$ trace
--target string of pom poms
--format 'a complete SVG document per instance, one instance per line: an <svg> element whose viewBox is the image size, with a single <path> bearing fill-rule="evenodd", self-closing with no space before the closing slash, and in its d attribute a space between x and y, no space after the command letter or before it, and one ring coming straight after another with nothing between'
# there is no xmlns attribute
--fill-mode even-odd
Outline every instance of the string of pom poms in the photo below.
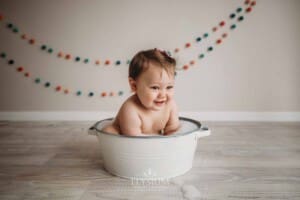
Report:
<svg viewBox="0 0 300 200"><path fill-rule="evenodd" d="M61 93L67 95L73 94L74 95L80 97L80 96L93 97L99 97L103 98L108 97L113 97L122 96L126 93L122 90L116 91L91 91L93 90L87 91L83 91L79 89L73 89L75 90L65 87L63 87L62 84L58 84L53 82L53 81L44 80L39 77L34 77L31 72L27 71L25 67L21 65L17 66L15 60L13 59L9 59L7 58L7 54L5 52L1 52L3 53L0 53L0 58L1 58L6 61L7 65L11 67L14 67L16 72L23 74L24 77L32 80L32 82L38 85L42 85L43 87L48 89L52 89L53 92Z"/></svg>
<svg viewBox="0 0 300 200"><path fill-rule="evenodd" d="M76 63L92 64L98 66L116 66L127 65L130 63L130 59L119 59L115 60L109 59L92 59L88 57L73 55L75 54L65 52L60 50L56 50L51 45L41 42L35 38L29 37L27 33L22 33L16 25L5 20L4 16L0 14L0 22L2 22L8 30L15 34L20 36L20 38L26 41L29 45L38 47L41 51L67 61L72 61ZM229 24L228 20L221 20L218 24L212 27L210 31L205 32L199 36L195 38L192 42L185 42L182 48L176 47L173 51L176 55L183 50L188 50L191 46L199 44L204 40L210 37L210 34L214 34ZM235 17L238 15L244 10L248 13L252 11L252 6L256 5L256 1L245 0L244 5L245 8L239 7L234 12L229 15L229 20L237 19L239 23L244 20L241 17ZM223 33L221 38L215 43L220 45L224 39L228 36L228 33ZM187 64L178 68L179 69L188 69ZM206 56L203 52L202 55L199 55L199 59L202 59ZM235 29L237 25L232 24L230 28ZM208 51L213 51L213 47L207 47ZM191 61L189 65L194 65L197 61Z"/></svg>
<svg viewBox="0 0 300 200"><path fill-rule="evenodd" d="M213 45L210 45L205 48L202 52L198 54L198 57L194 59L189 61L189 63L187 63L182 66L176 68L176 70L187 70L196 65L196 62L204 59L206 54L210 53L215 50L216 47L221 45L228 36L229 34L228 32L224 32L220 37L216 39ZM240 7L237 8L235 12L236 13L231 13L228 17L232 19L236 18L238 23L243 22L245 17L242 15L241 15L244 10L245 13L249 13L254 9L252 8L256 5L256 1L246 0L245 2L246 8L244 9ZM237 28L237 24L233 23L229 27L231 31L235 30Z"/></svg>

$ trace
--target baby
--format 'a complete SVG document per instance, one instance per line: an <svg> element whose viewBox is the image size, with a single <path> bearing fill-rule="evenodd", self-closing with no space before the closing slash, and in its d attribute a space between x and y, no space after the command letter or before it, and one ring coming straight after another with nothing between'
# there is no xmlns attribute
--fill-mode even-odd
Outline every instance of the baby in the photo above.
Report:
<svg viewBox="0 0 300 200"><path fill-rule="evenodd" d="M173 98L174 90L175 67L176 63L175 59L171 57L164 51L155 49L138 52L133 58L129 67L129 84L134 94L127 99L123 104L111 125L104 127L103 131L113 133L131 136L147 136L155 134L169 135L179 129L180 125L177 106Z"/></svg>

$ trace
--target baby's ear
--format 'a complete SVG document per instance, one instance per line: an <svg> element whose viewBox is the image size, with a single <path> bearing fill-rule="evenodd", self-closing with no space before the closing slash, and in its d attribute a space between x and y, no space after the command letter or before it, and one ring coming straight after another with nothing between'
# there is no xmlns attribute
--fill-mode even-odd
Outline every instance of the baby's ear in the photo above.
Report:
<svg viewBox="0 0 300 200"><path fill-rule="evenodd" d="M136 82L133 78L129 77L128 81L129 79L129 84L132 92L136 92Z"/></svg>

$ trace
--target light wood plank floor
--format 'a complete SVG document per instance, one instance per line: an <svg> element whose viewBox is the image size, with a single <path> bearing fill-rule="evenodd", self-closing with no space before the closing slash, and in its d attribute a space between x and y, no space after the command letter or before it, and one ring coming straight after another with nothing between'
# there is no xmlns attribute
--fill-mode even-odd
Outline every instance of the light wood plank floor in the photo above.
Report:
<svg viewBox="0 0 300 200"><path fill-rule="evenodd" d="M25 199L32 200L48 199L73 200L118 199L201 199L205 200L226 199L236 200L241 199L285 199L300 200L300 123L256 123L252 122L242 123L209 122L205 123L212 129L212 135L199 141L192 170L182 176L161 183L134 183L130 180L115 177L104 171L96 136L87 135L86 130L93 122L0 122L0 199L7 200Z"/></svg>

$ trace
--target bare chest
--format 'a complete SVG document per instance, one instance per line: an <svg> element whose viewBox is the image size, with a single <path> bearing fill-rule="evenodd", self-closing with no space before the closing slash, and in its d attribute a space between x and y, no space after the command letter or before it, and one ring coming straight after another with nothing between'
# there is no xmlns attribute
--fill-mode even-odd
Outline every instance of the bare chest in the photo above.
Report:
<svg viewBox="0 0 300 200"><path fill-rule="evenodd" d="M164 112L154 113L146 114L141 116L142 123L142 127L141 128L143 133L147 134L148 133L159 133L165 128L169 118L169 113L166 109Z"/></svg>

